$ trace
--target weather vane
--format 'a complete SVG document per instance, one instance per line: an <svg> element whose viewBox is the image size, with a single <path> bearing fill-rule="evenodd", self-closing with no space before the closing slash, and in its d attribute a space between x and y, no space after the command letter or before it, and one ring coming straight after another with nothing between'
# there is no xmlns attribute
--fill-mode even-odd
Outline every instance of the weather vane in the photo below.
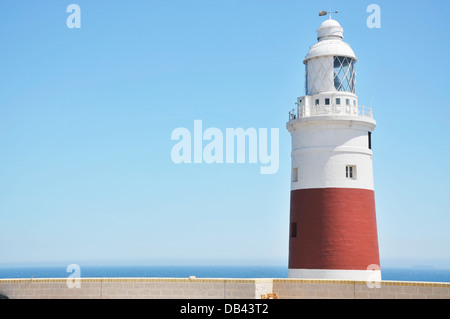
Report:
<svg viewBox="0 0 450 319"><path fill-rule="evenodd" d="M331 11L320 11L319 14L319 16L324 16L328 14L329 14L329 18L331 19L331 14L334 13L338 13L338 11L333 11L335 12Z"/></svg>

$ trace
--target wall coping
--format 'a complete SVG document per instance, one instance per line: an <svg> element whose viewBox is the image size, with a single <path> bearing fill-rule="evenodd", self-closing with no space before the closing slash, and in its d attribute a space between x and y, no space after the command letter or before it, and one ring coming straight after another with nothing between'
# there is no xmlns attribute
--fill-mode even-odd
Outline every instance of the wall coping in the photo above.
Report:
<svg viewBox="0 0 450 319"><path fill-rule="evenodd" d="M280 278L282 279L274 278L273 281L275 283L294 283L317 284L352 284L367 285L368 281L363 281L341 280L326 280L304 279L288 279ZM374 282L387 286L406 286L427 287L450 287L450 283L442 282L433 282L411 281L389 281L383 280Z"/></svg>
<svg viewBox="0 0 450 319"><path fill-rule="evenodd" d="M92 283L99 282L108 283L117 282L124 283L128 282L132 283L141 282L151 282L155 283L159 282L166 283L252 283L256 284L263 283L288 283L311 284L342 284L367 285L367 281L336 280L302 279L268 278L248 278L244 279L230 278L173 278L151 277L128 277L102 278L92 277L86 278L80 277L82 278L4 278L0 279L0 284L13 283L66 283L68 279L71 280L76 279L83 283L91 282ZM442 282L401 281L389 281L384 280L375 282L385 286L405 286L428 287L445 287L450 288L450 283Z"/></svg>
<svg viewBox="0 0 450 319"><path fill-rule="evenodd" d="M64 283L68 280L75 280L82 282L118 282L122 283L129 282L133 283L138 282L161 282L166 283L170 282L179 283L272 283L274 279L266 278L245 279L223 278L173 278L151 277L106 277L102 278L92 277L82 277L78 278L0 278L0 284L5 283Z"/></svg>

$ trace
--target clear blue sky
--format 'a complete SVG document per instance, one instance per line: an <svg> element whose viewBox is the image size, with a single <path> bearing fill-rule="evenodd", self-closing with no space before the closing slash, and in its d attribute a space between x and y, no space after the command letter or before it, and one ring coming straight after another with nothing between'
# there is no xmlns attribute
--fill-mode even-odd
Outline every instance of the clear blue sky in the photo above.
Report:
<svg viewBox="0 0 450 319"><path fill-rule="evenodd" d="M290 137L284 126L297 97L304 94L304 68L302 61L310 46L316 42L316 30L324 18L317 15L318 10L339 10L336 18L344 28L344 40L351 45L357 56L357 93L361 104L373 105L377 128L373 135L375 189L381 266L422 265L450 267L449 124L449 19L450 1L393 1L205 0L135 1L113 0L28 1L2 0L0 8L0 265L56 263L101 264L287 264L290 182ZM259 164L175 165L171 159L171 132L178 127L192 129L195 119L202 120L204 128L280 128L280 169L275 175L260 175ZM366 7L372 2L381 6L381 29L368 29ZM81 29L68 29L66 7L73 2L81 7Z"/></svg>

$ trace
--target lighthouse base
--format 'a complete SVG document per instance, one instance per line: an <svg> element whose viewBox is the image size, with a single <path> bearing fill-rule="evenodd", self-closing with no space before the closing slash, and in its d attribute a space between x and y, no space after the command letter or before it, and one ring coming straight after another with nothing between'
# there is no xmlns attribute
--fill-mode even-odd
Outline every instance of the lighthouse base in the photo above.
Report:
<svg viewBox="0 0 450 319"><path fill-rule="evenodd" d="M368 281L372 282L375 281L381 281L381 270L343 270L321 269L289 269L288 272L288 278L311 279L340 280Z"/></svg>
<svg viewBox="0 0 450 319"><path fill-rule="evenodd" d="M331 271L330 279L336 278L334 272L340 273L342 271L346 273L373 271L375 266L380 264L378 249L377 228L375 212L374 190L342 188L323 188L321 189L306 189L292 190L291 195L290 230L289 249L289 259L288 268L308 273L312 270L315 277L315 271L323 272ZM352 274L346 278L355 278Z"/></svg>

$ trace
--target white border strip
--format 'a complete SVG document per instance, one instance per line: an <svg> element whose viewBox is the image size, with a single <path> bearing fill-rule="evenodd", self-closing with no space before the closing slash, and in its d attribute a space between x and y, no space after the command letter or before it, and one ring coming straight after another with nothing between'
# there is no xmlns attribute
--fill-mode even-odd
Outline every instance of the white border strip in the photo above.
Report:
<svg viewBox="0 0 450 319"><path fill-rule="evenodd" d="M288 269L288 278L309 279L314 279L337 280L346 280L363 281L374 282L381 281L381 270L342 270L320 269Z"/></svg>

